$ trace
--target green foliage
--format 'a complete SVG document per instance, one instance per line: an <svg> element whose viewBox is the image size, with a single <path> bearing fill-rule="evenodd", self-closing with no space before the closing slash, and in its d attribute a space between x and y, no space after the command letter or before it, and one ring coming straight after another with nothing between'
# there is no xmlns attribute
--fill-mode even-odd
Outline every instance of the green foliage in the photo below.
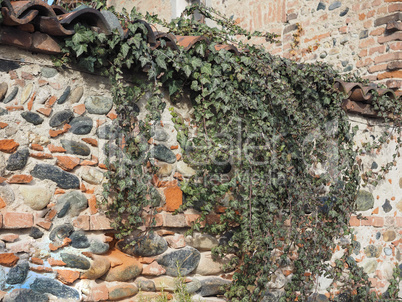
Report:
<svg viewBox="0 0 402 302"><path fill-rule="evenodd" d="M325 64L301 64L271 55L261 48L238 42L243 51L238 55L226 50L217 51L217 46L234 40L233 36L240 34L247 39L253 35L238 27L232 19L224 17L214 10L200 6L192 6L185 11L191 14L196 10L207 18L212 18L221 28L211 28L190 18L181 18L168 23L148 15L148 20L162 24L175 34L186 35L204 35L211 43L201 41L188 50L172 51L162 40L159 48L151 49L146 41L147 30L142 23L129 22L139 16L135 11L122 19L128 30L127 38L123 39L116 33L108 37L76 25L76 35L65 41L65 55L56 63L60 66L69 62L110 77L118 116L113 125L119 135L110 139L107 179L104 194L109 216L114 220L113 225L122 237L143 226L147 217L152 217L159 204L158 194L150 181L156 168L146 164L151 161L147 141L150 137L150 123L159 121L166 105L163 101L162 88L169 93L172 100L177 101L185 91L189 93L194 110L191 128L197 129L195 136L190 134L185 123L178 114L171 110L172 118L179 133L177 138L183 150L184 159L199 172L181 186L187 201L183 208L192 207L202 212L202 218L193 225L194 230L201 230L201 222L219 206L227 208L219 222L207 225L203 230L218 235L231 234L226 243L213 250L216 255L235 254L230 265L238 267L233 277L234 282L225 295L229 301L260 301L267 291L267 283L275 281L276 273L288 268L293 271L289 282L284 285L285 294L280 301L303 301L315 291L315 278L325 275L354 295L355 301L374 301L367 275L356 264L351 257L352 244L344 246L345 255L331 266L329 262L338 238L354 236L348 226L349 217L355 210L355 196L360 183L359 166L355 159L359 151L354 146L353 139L356 129L351 129L346 113L340 107L343 96L333 88L334 80L343 76ZM374 107L382 114L393 112L393 124L399 129L400 106L387 97L377 97ZM147 102L148 115L144 121L138 121L135 103L145 98ZM375 143L366 147L366 151L378 147ZM273 41L274 35L266 34L267 41ZM146 69L148 79L139 74ZM129 79L128 74L136 75Z"/></svg>

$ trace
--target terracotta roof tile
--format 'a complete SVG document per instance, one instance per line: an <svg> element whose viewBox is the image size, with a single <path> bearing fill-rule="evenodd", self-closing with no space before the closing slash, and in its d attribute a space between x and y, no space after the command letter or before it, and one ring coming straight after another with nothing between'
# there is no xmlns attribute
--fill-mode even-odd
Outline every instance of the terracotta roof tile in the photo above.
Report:
<svg viewBox="0 0 402 302"><path fill-rule="evenodd" d="M35 52L54 54L62 53L58 43L58 39L75 34L74 25L80 23L100 32L108 34L117 29L123 39L128 38L128 30L122 28L116 16L107 11L100 11L86 6L82 6L70 12L57 5L50 6L45 2L40 0L20 1L3 0L1 4L1 12L3 16L3 22L0 26L0 43L15 46ZM334 88L346 95L342 105L345 110L368 116L376 116L376 112L372 110L371 104L375 95L386 95L393 100L399 98L392 89L380 89L374 83L366 86L356 83L348 83L341 80L335 80ZM141 23L147 31L147 42L153 49L161 47L163 40L165 46L175 50L182 46L186 52L199 42L211 43L207 37L201 36L181 36L168 33L153 31L150 24L143 20L135 20L134 22ZM377 21L378 24L387 24L387 31L401 31L400 24L395 21L400 19L400 15L395 14ZM214 49L228 51L238 55L243 51L233 45L217 44ZM392 83L387 83L389 88L400 89L401 81L392 79ZM397 61L390 63L394 69L400 69Z"/></svg>

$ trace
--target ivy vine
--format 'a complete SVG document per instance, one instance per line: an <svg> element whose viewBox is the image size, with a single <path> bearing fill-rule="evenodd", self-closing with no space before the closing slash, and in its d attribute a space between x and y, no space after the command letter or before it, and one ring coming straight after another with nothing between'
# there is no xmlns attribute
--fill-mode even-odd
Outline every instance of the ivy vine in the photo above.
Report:
<svg viewBox="0 0 402 302"><path fill-rule="evenodd" d="M64 56L56 61L57 65L74 64L110 78L118 118L114 122L107 150L109 157L107 164L109 168L104 193L107 211L121 239L144 225L144 217L152 216L160 205L159 195L152 183L152 176L157 169L153 164L148 140L151 136L151 124L159 122L166 105L163 100L165 90L172 100L177 100L184 92L188 92L194 109L190 126L196 129L195 135L186 130L186 125L173 113L184 160L196 170L198 174L180 184L185 196L185 204L179 209L194 208L203 214L192 228L221 236L221 244L213 252L218 255L234 254L230 266L237 268L233 276L233 283L224 294L229 301L260 301L274 287L283 292L278 301L304 301L315 292L318 277L323 276L333 279L333 283L354 301L376 301L377 297L370 290L370 283L367 276L351 257L354 245L352 230L348 226L350 215L355 212L355 199L361 180L359 165L355 157L362 151L355 148L353 139L356 129L352 129L346 113L341 107L343 96L332 87L336 79L356 81L356 77L343 75L322 63L302 64L272 55L259 46L246 44L253 35L264 36L268 41L275 42L274 34L250 33L237 26L235 21L210 8L196 5L187 8L183 16L169 23L150 15L142 16L134 10L128 15L119 16L128 33L125 39L116 32L108 36L77 25L75 34L64 42ZM147 43L147 28L137 19L145 19L149 22L158 23L176 35L202 35L208 38L209 42L201 41L188 50L171 50L162 38L159 48L151 48ZM384 96L375 98L374 107L385 120L398 130L402 110L400 104ZM219 25L212 28L190 17L196 10ZM137 101L147 98L148 116L139 121ZM202 222L218 209L225 209L218 220L201 228ZM217 50L217 45L235 43L242 52L238 54L225 50ZM330 260L341 238L343 254L332 266ZM280 282L279 272L290 272L287 282ZM364 148L365 152L381 147L375 143ZM380 144L387 141L385 135L376 140ZM383 171L389 170L394 165L392 161ZM395 297L395 285L389 294ZM245 39L234 39L240 35Z"/></svg>

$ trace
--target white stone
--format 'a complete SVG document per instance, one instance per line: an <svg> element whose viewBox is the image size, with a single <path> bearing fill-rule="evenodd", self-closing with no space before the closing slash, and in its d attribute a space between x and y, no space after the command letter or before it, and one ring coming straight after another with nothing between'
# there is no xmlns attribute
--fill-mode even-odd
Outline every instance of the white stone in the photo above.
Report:
<svg viewBox="0 0 402 302"><path fill-rule="evenodd" d="M214 247L218 246L218 240L214 237L207 234L195 233L191 236L187 236L186 239L186 244L200 250L210 250Z"/></svg>
<svg viewBox="0 0 402 302"><path fill-rule="evenodd" d="M176 168L179 173L183 175L183 177L190 177L196 174L196 171L189 166L183 161L179 161L177 164Z"/></svg>
<svg viewBox="0 0 402 302"><path fill-rule="evenodd" d="M103 173L96 168L90 167L84 167L81 175L82 179L91 184L100 184L102 181L104 177Z"/></svg>
<svg viewBox="0 0 402 302"><path fill-rule="evenodd" d="M21 186L20 188L20 192L24 200L24 203L28 205L34 210L41 210L47 206L53 194L52 193L52 189L51 191L48 187L40 186Z"/></svg>

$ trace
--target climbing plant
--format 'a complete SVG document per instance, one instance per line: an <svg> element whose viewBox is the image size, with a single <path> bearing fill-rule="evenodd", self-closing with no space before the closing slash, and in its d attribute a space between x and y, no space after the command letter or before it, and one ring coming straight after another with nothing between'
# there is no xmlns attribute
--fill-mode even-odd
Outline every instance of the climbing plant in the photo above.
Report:
<svg viewBox="0 0 402 302"><path fill-rule="evenodd" d="M336 79L357 80L352 76L343 76L329 66L321 63L303 64L271 55L262 47L246 44L253 35L262 36L274 43L276 35L248 32L240 28L235 21L210 8L194 5L185 10L183 17L168 23L155 16L141 16L134 10L128 15L118 15L128 34L124 37L115 31L110 37L77 25L75 34L64 42L64 56L56 61L57 65L74 64L109 77L118 116L110 132L110 142L105 150L108 154L108 182L105 186L104 194L107 212L113 220L120 239L144 225L152 226L152 215L160 204L157 193L152 183L152 175L156 172L148 140L151 136L151 124L159 122L166 105L163 100L166 93L175 102L185 92L189 94L194 109L190 126L172 112L178 132L177 138L182 148L184 160L197 170L197 174L181 184L185 197L185 203L180 210L191 207L202 213L201 217L192 228L200 231L203 221L209 219L204 231L221 236L221 243L214 253L219 255L234 254L230 266L236 267L232 284L225 294L229 301L258 301L270 294L268 288L276 288L284 291L278 301L303 301L316 291L317 278L325 275L353 301L376 301L367 276L351 257L355 243L348 222L351 214L355 212L355 199L361 179L356 156L361 150L355 148L353 138L357 129L351 128L347 115L340 105L344 96L332 87ZM151 47L147 42L147 28L137 20L144 18L153 23L158 23L176 35L201 35L208 39L200 41L188 50L169 48L162 38L158 47ZM384 96L375 98L374 107L387 121L399 127L401 105ZM219 25L212 28L191 18L195 10ZM147 117L139 121L137 101L147 99ZM346 251L331 265L330 260L338 242ZM242 51L235 53L221 48L221 45L235 44ZM224 212L212 223L210 218L216 209ZM365 153L380 147L376 144L365 146ZM288 272L288 282L282 282L280 272ZM386 143L386 136L381 136L378 143ZM187 131L188 126L196 131ZM392 164L383 169L391 169Z"/></svg>

